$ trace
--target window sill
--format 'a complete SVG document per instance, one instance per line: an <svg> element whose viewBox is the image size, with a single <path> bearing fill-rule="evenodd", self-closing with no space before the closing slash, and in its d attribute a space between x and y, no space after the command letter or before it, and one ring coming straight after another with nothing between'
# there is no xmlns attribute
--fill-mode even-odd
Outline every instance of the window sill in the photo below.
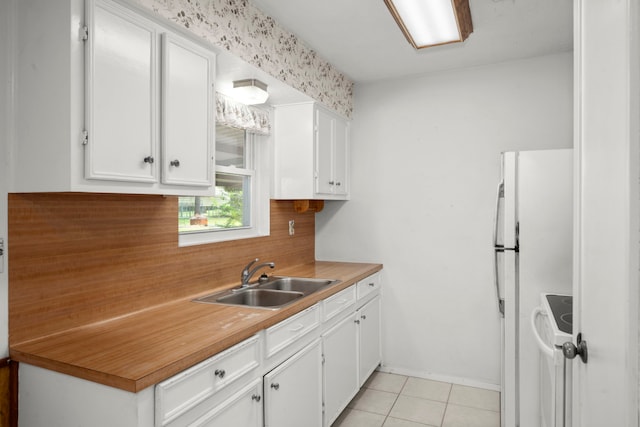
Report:
<svg viewBox="0 0 640 427"><path fill-rule="evenodd" d="M258 237L268 236L269 232L263 232L255 228L245 228L243 229L207 231L180 234L178 242L180 247L214 243Z"/></svg>

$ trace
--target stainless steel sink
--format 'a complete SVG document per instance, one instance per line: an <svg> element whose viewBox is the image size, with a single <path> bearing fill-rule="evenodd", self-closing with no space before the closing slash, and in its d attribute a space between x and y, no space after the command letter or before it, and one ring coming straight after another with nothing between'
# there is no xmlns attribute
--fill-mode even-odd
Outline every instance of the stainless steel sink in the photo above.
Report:
<svg viewBox="0 0 640 427"><path fill-rule="evenodd" d="M214 303L238 305L257 307L265 307L269 308L282 306L292 302L297 299L301 298L305 295L300 292L292 292L278 291L266 289L245 289L236 291L218 293L196 299L195 301L209 303Z"/></svg>
<svg viewBox="0 0 640 427"><path fill-rule="evenodd" d="M236 288L201 297L194 300L196 302L206 303L235 305L253 307L259 307L273 309L278 309L297 300L338 282L337 280L290 277L271 277L259 281L244 288Z"/></svg>
<svg viewBox="0 0 640 427"><path fill-rule="evenodd" d="M259 282L256 286L257 289L271 289L281 291L300 292L306 295L308 295L337 282L337 280L307 278L289 277L272 277L263 282Z"/></svg>

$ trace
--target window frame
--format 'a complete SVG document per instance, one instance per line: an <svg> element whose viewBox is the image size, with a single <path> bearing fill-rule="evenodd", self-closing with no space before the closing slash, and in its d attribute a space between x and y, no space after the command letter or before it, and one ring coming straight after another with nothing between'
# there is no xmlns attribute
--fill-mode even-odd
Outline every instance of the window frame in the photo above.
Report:
<svg viewBox="0 0 640 427"><path fill-rule="evenodd" d="M247 152L245 159L247 163L245 169L253 169L250 181L250 225L246 226L227 229L211 229L183 232L179 232L178 243L180 247L221 242L266 236L270 234L270 180L268 162L270 158L271 136L265 136L247 132L245 148ZM215 166L214 173L237 173L237 168L226 166Z"/></svg>

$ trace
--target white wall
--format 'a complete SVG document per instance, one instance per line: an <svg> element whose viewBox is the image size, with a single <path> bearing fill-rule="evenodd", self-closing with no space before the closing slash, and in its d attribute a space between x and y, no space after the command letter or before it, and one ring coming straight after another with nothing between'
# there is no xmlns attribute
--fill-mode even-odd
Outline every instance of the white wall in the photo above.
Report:
<svg viewBox="0 0 640 427"><path fill-rule="evenodd" d="M356 86L354 118L352 125L352 201L326 203L324 210L316 216L316 255L318 259L380 262L384 264L383 341L384 365L388 370L431 378L490 387L500 383L500 345L499 320L493 281L492 225L496 187L499 177L499 152L512 150L572 147L572 53L544 57Z"/></svg>
<svg viewBox="0 0 640 427"><path fill-rule="evenodd" d="M11 136L11 72L12 64L10 60L12 56L11 37L12 28L11 9L12 1L0 1L0 237L5 239L5 256L0 259L4 270L0 275L0 357L7 357L8 350L8 267L6 247L7 243L7 192L9 175L8 171L10 166L9 159L8 141Z"/></svg>

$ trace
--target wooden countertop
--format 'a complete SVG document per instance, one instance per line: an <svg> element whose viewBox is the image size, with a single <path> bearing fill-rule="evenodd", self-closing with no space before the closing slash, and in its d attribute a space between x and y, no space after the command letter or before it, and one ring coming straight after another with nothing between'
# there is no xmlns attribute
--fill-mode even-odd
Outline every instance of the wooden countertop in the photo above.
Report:
<svg viewBox="0 0 640 427"><path fill-rule="evenodd" d="M278 275L337 279L342 281L278 310L194 303L190 300L206 293L193 296L106 321L88 325L45 337L11 346L9 355L12 359L133 392L140 391L180 372L251 336L261 330L269 327L372 274L383 269L381 264L326 262L321 261L278 270Z"/></svg>

